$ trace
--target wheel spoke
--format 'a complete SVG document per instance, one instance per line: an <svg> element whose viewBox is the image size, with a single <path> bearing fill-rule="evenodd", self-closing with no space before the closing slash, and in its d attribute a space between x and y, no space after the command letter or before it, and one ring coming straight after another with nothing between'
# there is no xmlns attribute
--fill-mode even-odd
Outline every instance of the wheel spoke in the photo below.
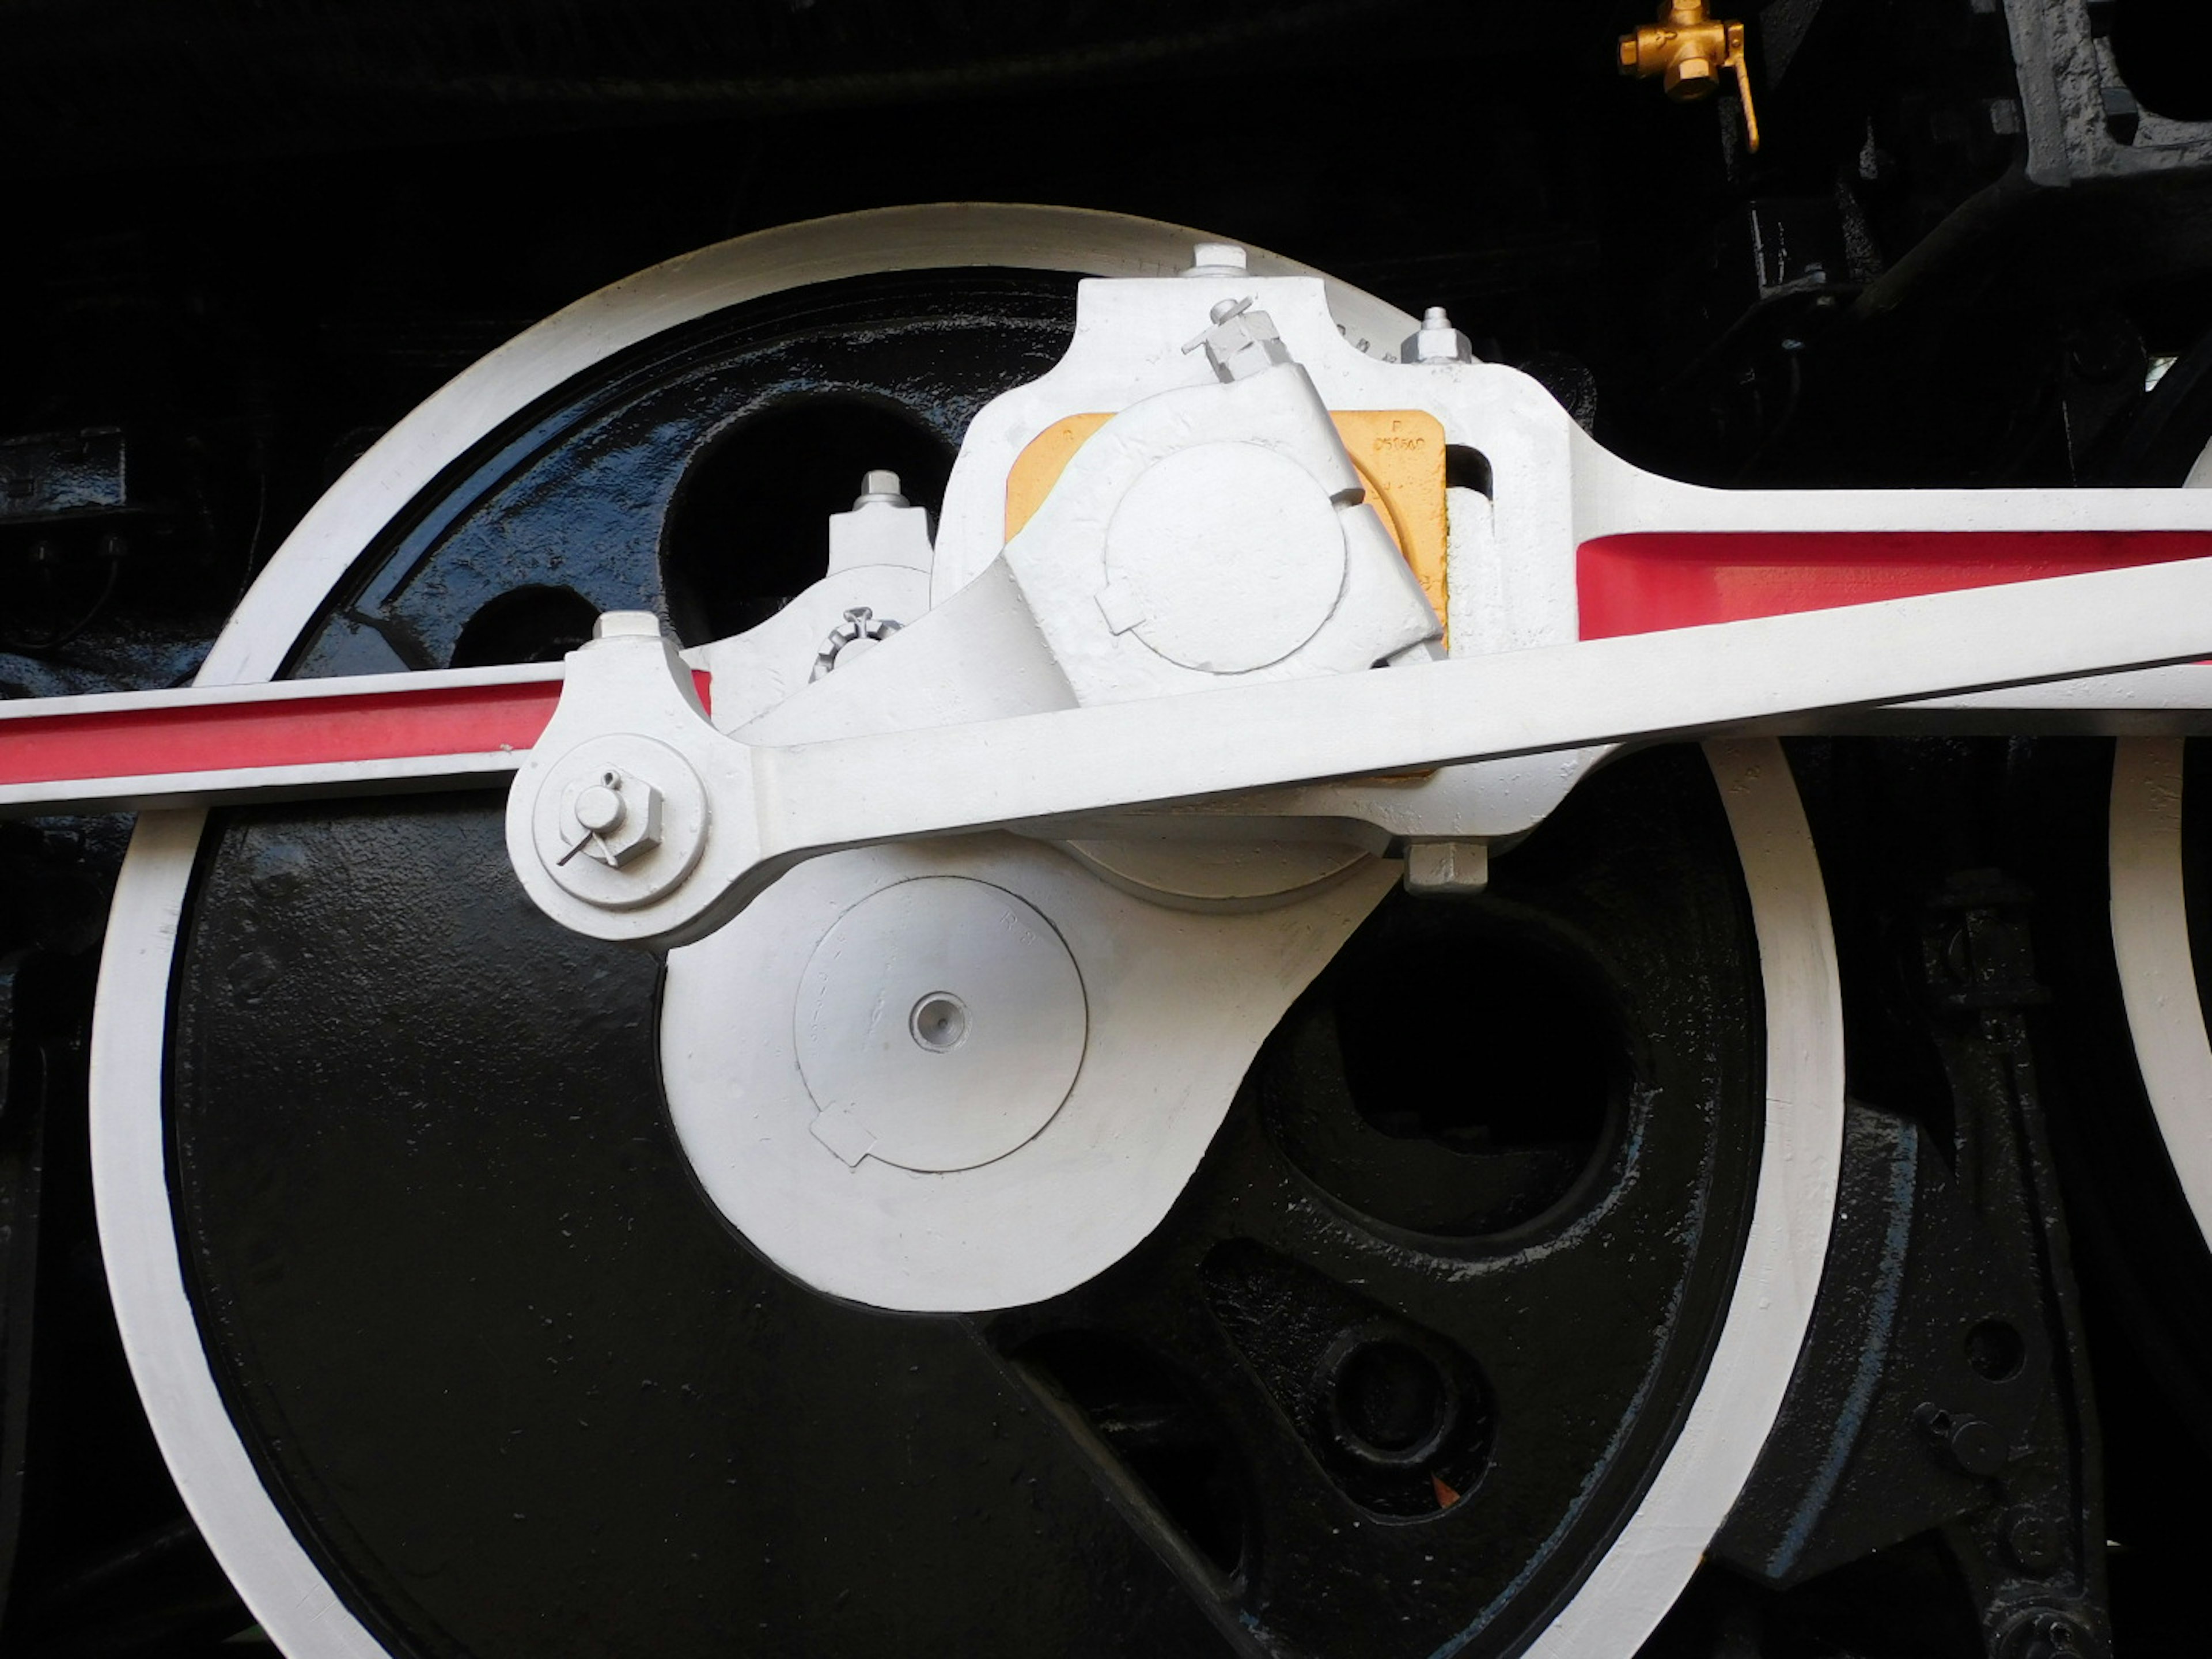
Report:
<svg viewBox="0 0 2212 1659"><path fill-rule="evenodd" d="M1492 1608L1485 1639L1507 1639L1513 1616L1495 1611L1534 1583L1570 1587L1668 1441L1675 1417L1649 1404L1691 1397L1731 1280L1763 1110L1743 1000L1756 989L1729 952L1741 914L1697 861L1697 778L1675 757L1618 799L1671 804L1624 826L1603 789L1557 836L1501 866L1500 890L1479 904L1387 903L1280 1025L1176 1210L1139 1251L1070 1295L993 1322L993 1342L1056 1366L1053 1385L1091 1413L1098 1450L1135 1470L1165 1528L1208 1529L1214 1574L1193 1581L1287 1643L1327 1652L1370 1643L1377 1583L1409 1650L1431 1651ZM1207 1501L1158 1473L1171 1456L1212 1471ZM1220 1507L1227 1483L1243 1496L1232 1577ZM1615 879L1622 860L1678 876L1659 891ZM1439 1036L1466 1024L1472 1062ZM1141 1411L1115 1393L1149 1378ZM1718 899L1719 921L1689 914Z"/></svg>

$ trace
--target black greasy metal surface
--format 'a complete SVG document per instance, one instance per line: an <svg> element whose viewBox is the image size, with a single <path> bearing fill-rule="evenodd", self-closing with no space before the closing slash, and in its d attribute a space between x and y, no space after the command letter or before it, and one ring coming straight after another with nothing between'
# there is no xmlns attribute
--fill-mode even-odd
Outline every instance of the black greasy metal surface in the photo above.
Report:
<svg viewBox="0 0 2212 1659"><path fill-rule="evenodd" d="M0 1246L5 1246L0 1270L0 1605L4 1605L16 1566L22 1522L30 1360L32 1350L47 1093L53 1061L46 1046L54 1034L43 1029L35 998L24 997L24 980L36 977L35 952L15 951L0 957Z"/></svg>
<svg viewBox="0 0 2212 1659"><path fill-rule="evenodd" d="M2039 895L2034 915L2038 969L2052 991L2050 1006L2037 1012L2038 1063L2050 1103L2054 1168L2063 1186L2095 1371L2105 1467L2114 1648L2118 1654L2192 1652L2202 1644L2202 1608L2193 1589L2212 1540L2200 1495L2212 1476L2212 1258L2171 1164L2135 1061L2111 935L2108 833L2114 750L2110 741L2039 739L2025 767L2024 862ZM2191 741L2185 758L2182 829L2185 892L2192 949L2201 974L2212 941L2205 915L2212 856L2212 815L2201 808L2208 780L2202 744Z"/></svg>
<svg viewBox="0 0 2212 1659"><path fill-rule="evenodd" d="M1385 1227L1343 1207L1278 1150L1249 1088L1172 1218L1130 1260L1071 1297L990 1322L881 1315L815 1296L764 1266L698 1195L665 1121L654 1066L653 960L563 933L531 908L507 872L497 799L234 814L200 883L179 981L173 1127L179 1224L225 1391L301 1532L374 1626L412 1650L434 1654L974 1652L1193 1653L1274 1644L1322 1653L1498 1652L1573 1585L1632 1504L1697 1383L1730 1286L1760 1125L1760 1024L1744 902L1710 779L1692 753L1656 755L1611 769L1510 862L1480 909L1550 934L1617 1003L1623 1118L1573 1196L1513 1233L1443 1238ZM1395 1441L1389 1345L1447 1356L1456 1399L1434 1459L1380 1473L1327 1436L1330 1420ZM1301 1377L1346 1333L1384 1352L1382 1397L1309 1399ZM1384 972L1404 920L1387 912L1352 955L1354 971ZM1457 1046L1434 1045L1435 1087L1474 1087ZM1133 1376L1156 1391L1148 1416L1121 1409ZM1100 1364L1102 1343L1135 1355L1135 1371ZM1340 1353L1322 1376L1374 1377Z"/></svg>
<svg viewBox="0 0 2212 1659"><path fill-rule="evenodd" d="M574 630L568 611L653 609L692 644L751 625L827 568L827 514L849 508L867 469L899 470L913 501L934 510L967 422L990 397L1038 376L1060 358L1073 325L1073 279L1033 273L960 272L956 282L922 276L856 278L738 307L665 334L569 385L480 446L368 550L336 611L301 649L294 672L307 676L449 666L461 652L473 620L527 586L551 594L548 641L511 640L507 654L538 654Z"/></svg>
<svg viewBox="0 0 2212 1659"><path fill-rule="evenodd" d="M1702 1576L1654 1638L1649 1659L1709 1655L1736 1636L1760 1652L2107 1653L2116 1650L2106 1600L2108 1538L2134 1538L2162 1551L2169 1528L2107 1516L2102 1420L2095 1406L2112 1356L2085 1338L2070 1225L2057 1186L2078 1139L2101 1134L2107 1100L2069 1095L2077 1080L2111 1077L2110 1054L2090 1070L2057 1054L2089 1003L2080 987L2098 949L2110 960L2100 872L2052 859L2050 843L2100 819L2103 804L2074 774L2111 770L2109 744L1940 739L1801 742L1791 745L1833 909L1846 1024L1849 1110L1839 1199L1811 1333L1778 1424Z"/></svg>
<svg viewBox="0 0 2212 1659"><path fill-rule="evenodd" d="M1732 1285L1762 1127L1763 1020L1746 902L1711 776L1696 751L1668 750L1622 763L1587 782L1530 842L1498 861L1480 901L1387 901L1271 1040L1200 1172L1158 1231L1124 1261L1062 1299L994 1319L988 1333L1066 1413L1073 1436L1136 1492L1129 1511L1181 1567L1194 1597L1217 1599L1267 1651L1384 1656L1504 1652L1539 1626L1588 1569L1633 1505L1695 1390ZM1497 1195L1517 1176L1549 1189L1514 1147L1487 1147L1479 1131L1552 1106L1579 1120L1588 1103L1545 1081L1571 1085L1588 1069L1563 1038L1607 1049L1606 1124L1558 1202L1492 1232L1419 1231L1367 1214L1332 1188L1327 1164L1284 1144L1282 1121L1358 1118L1330 1143L1341 1151L1395 1127L1402 1158L1432 1165L1426 1189ZM1425 1352L1461 1401L1428 1457L1394 1469L1345 1453L1345 1346L1364 1341ZM1431 974L1477 977L1533 953L1571 965L1589 1000L1534 1022L1523 1006L1464 999L1438 1024ZM1309 1034L1348 1005L1379 1017L1363 994L1380 984L1398 1017L1364 1036L1401 1049L1392 1100L1359 1101L1360 1071L1316 1053ZM1195 1491L1150 1481L1146 1462L1164 1433L1209 1462L1209 1480ZM1129 1409L1131 1355L1176 1382ZM1432 1107L1427 1134L1395 1108ZM1456 944L1462 962L1428 947L1439 937Z"/></svg>
<svg viewBox="0 0 2212 1659"><path fill-rule="evenodd" d="M73 516L115 512L128 503L125 435L119 429L107 428L83 432L12 438L0 442L0 526L48 522Z"/></svg>
<svg viewBox="0 0 2212 1659"><path fill-rule="evenodd" d="M1099 1502L1091 1474L992 1354L956 1320L883 1316L811 1294L777 1273L730 1234L692 1181L664 1116L654 1053L655 960L566 933L533 911L507 869L499 799L475 798L401 811L371 806L242 817L229 825L203 884L179 988L175 1135L179 1214L221 1374L300 1527L372 1621L417 1652L488 1658L594 1654L1197 1651L1211 1641L1158 1559Z"/></svg>
<svg viewBox="0 0 2212 1659"><path fill-rule="evenodd" d="M2034 1282L2021 1282L1950 1179L1943 1152L1911 1120L1856 1104L1847 1112L1836 1221L1814 1318L1774 1434L1714 1547L1719 1557L1771 1584L1793 1585L1989 1505L1994 1475L2047 1439L2035 1417L2046 1408L2052 1367ZM2031 1501L2015 1523L2048 1532L2046 1570L2062 1556L2065 1516L2039 1514Z"/></svg>
<svg viewBox="0 0 2212 1659"><path fill-rule="evenodd" d="M2104 1454L2043 1079L2028 1018L2050 1002L2033 943L2033 890L2007 870L1987 866L1948 872L1921 916L1922 975L1932 1036L1955 1102L1955 1181L1982 1226L1979 1255L2002 1280L2030 1291L2041 1335L2002 1314L1970 1328L1948 1358L1926 1365L1930 1397L1916 1408L1916 1423L1938 1438L1963 1472L1991 1481L1992 1500L1945 1532L1991 1648L2015 1653L2061 1652L2099 1659L2114 1650L2107 1599ZM1984 1381L2002 1389L2035 1378L2037 1348L2049 1352L2049 1373L2015 1431L1954 1409L1958 1356ZM1960 1254L1938 1233L1934 1254ZM1993 1324L2003 1340L1984 1340Z"/></svg>

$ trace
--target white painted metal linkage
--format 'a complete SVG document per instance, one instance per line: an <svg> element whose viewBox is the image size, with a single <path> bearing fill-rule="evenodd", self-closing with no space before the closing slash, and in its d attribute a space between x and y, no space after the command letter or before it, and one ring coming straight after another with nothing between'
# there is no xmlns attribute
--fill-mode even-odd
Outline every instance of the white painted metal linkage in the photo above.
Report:
<svg viewBox="0 0 2212 1659"><path fill-rule="evenodd" d="M673 943L711 930L787 868L833 849L999 826L1073 836L1097 818L1255 790L1598 744L1851 726L1853 712L1889 703L2184 662L2212 655L2212 560L2188 561L1310 680L1233 687L955 726L861 736L785 748L746 745L713 732L684 697L677 659L658 638L617 635L575 654L559 712L518 782L510 812L510 849L532 896L568 926L606 937ZM564 890L528 852L532 803L564 757L591 739L642 736L678 748L704 783L713 827L687 854L685 871L648 896L609 881L592 901ZM1977 708L1976 720L1996 719L1991 699Z"/></svg>

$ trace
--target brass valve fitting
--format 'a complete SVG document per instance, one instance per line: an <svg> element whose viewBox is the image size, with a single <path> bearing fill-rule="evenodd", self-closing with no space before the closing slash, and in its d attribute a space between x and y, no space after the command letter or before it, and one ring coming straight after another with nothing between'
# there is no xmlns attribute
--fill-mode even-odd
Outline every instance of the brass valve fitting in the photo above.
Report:
<svg viewBox="0 0 2212 1659"><path fill-rule="evenodd" d="M1758 151L1759 137L1745 57L1745 24L1710 17L1705 0L1662 0L1656 21L1620 38L1619 58L1621 73L1638 79L1660 76L1667 95L1678 101L1694 101L1711 95L1723 70L1734 72L1744 114L1749 149Z"/></svg>

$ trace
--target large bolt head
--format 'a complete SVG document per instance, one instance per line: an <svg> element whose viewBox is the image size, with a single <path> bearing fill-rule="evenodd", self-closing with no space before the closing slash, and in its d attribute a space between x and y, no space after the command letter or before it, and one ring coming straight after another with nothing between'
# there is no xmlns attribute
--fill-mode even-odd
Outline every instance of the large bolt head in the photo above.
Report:
<svg viewBox="0 0 2212 1659"><path fill-rule="evenodd" d="M1709 59L1696 56L1686 56L1677 59L1668 68L1662 82L1668 96L1680 101L1693 101L1711 96L1717 88L1717 73L1715 66Z"/></svg>
<svg viewBox="0 0 2212 1659"><path fill-rule="evenodd" d="M579 780L569 784L564 793L564 805L581 842L580 854L617 869L659 845L662 836L664 797L657 787L642 779L609 767L594 781Z"/></svg>
<svg viewBox="0 0 2212 1659"><path fill-rule="evenodd" d="M611 735L588 740L558 760L544 777L532 815L532 838L541 866L568 894L600 908L621 910L651 902L680 884L700 857L708 823L703 787L688 763L665 744L640 737Z"/></svg>
<svg viewBox="0 0 2212 1659"><path fill-rule="evenodd" d="M903 507L911 504L903 492L900 475L890 470L870 470L864 474L860 492L854 502L854 510L877 506Z"/></svg>

